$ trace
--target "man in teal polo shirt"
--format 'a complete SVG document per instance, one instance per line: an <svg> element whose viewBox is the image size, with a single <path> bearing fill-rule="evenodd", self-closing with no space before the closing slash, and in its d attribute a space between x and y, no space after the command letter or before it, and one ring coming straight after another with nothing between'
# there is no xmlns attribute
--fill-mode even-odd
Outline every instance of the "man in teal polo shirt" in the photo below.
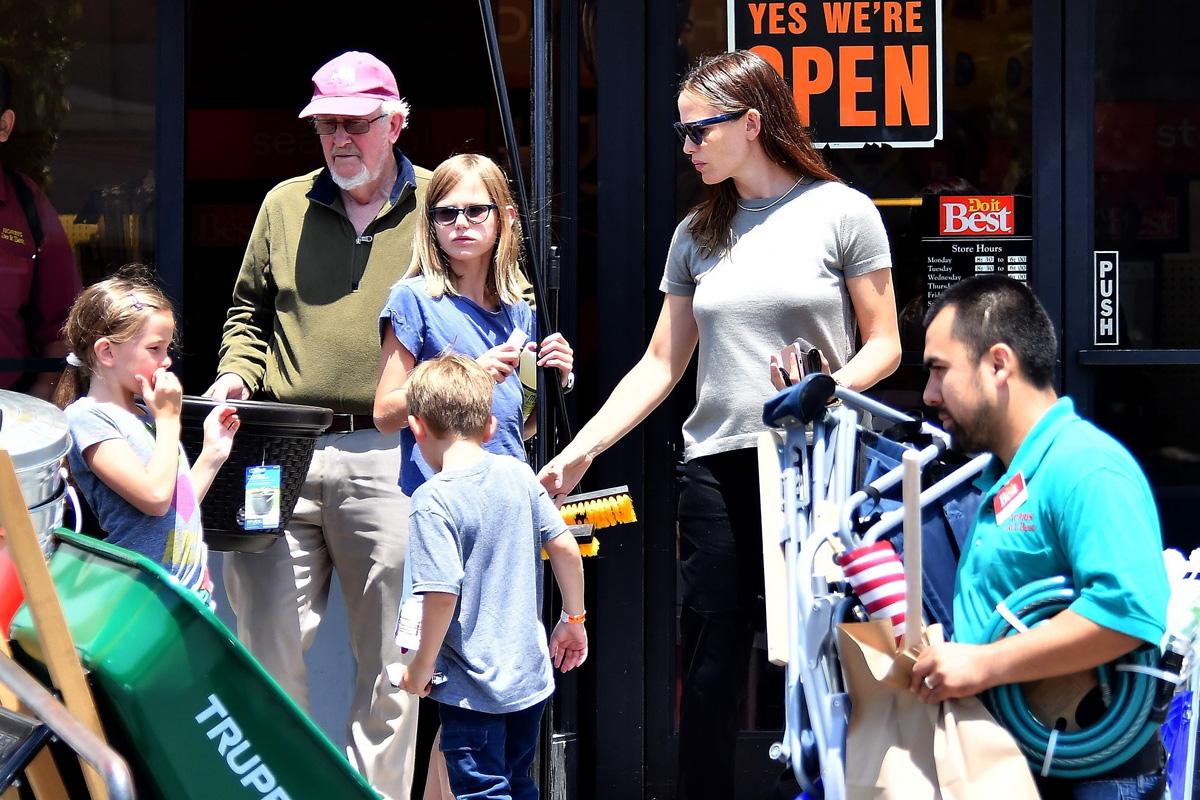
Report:
<svg viewBox="0 0 1200 800"><path fill-rule="evenodd" d="M1157 645L1163 634L1169 593L1156 507L1145 476L1132 456L1114 439L1077 415L1070 398L1058 398L1052 383L1058 342L1047 314L1028 287L1005 277L984 275L952 286L928 311L924 362L930 373L923 400L936 411L958 450L991 453L996 458L976 483L985 493L959 563L954 596L955 641L925 649L913 670L912 689L929 702L976 694L1001 684L1020 683L1085 671L1113 660L1147 642ZM988 643L985 628L998 603L1019 587L1056 575L1070 576L1079 594L1073 605L1039 627ZM1102 796L1156 797L1162 794L1161 744L1157 737L1125 767L1086 782ZM1081 798L1082 783L1054 788Z"/></svg>

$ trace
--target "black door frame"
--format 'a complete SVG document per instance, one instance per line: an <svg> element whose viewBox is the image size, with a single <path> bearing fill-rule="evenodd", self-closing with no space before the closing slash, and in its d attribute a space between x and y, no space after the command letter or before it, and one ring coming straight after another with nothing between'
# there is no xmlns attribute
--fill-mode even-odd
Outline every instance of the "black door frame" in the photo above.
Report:
<svg viewBox="0 0 1200 800"><path fill-rule="evenodd" d="M1064 225L1063 204L1065 195L1064 183L1065 153L1070 152L1064 132L1064 97L1070 95L1065 90L1065 58L1064 4L1060 2L1040 2L1033 5L1033 208L1033 266L1030 279L1031 287L1045 306L1057 330L1062 331L1065 311L1063 285L1067 257L1064 251L1064 229L1074 229ZM1065 380L1064 354L1068 336L1060 336L1058 359L1060 364L1059 389Z"/></svg>
<svg viewBox="0 0 1200 800"><path fill-rule="evenodd" d="M603 567L596 571L596 597L603 611L596 628L596 712L595 798L673 798L675 781L676 625L674 468L679 427L673 397L615 446L595 466L597 485L629 484L641 520L634 528L605 538ZM599 327L596 381L603 399L641 356L663 303L657 287L675 224L675 147L673 131L678 11L673 4L616 0L597 4L598 242L597 316ZM692 392L682 383L677 392Z"/></svg>
<svg viewBox="0 0 1200 800"><path fill-rule="evenodd" d="M1063 94L1063 135L1065 150L1071 156L1064 160L1062 207L1061 213L1064 229L1073 233L1064 240L1061 283L1063 287L1063 390L1072 396L1080 413L1088 417L1093 411L1094 374L1087 364L1091 341L1091 254L1094 244L1095 212L1094 193L1094 77L1095 9L1088 0L1065 0L1064 14L1071 24L1063 26L1064 86L1072 88Z"/></svg>
<svg viewBox="0 0 1200 800"><path fill-rule="evenodd" d="M643 304L632 300L644 294L646 280L642 269L646 254L646 102L647 14L645 4L631 0L616 0L596 4L597 132L597 269L596 316L598 328L595 369L587 377L603 399L636 362L645 345L646 318ZM598 606L593 625L595 647L591 669L594 675L596 712L594 798L639 798L643 794L646 749L645 702L646 536L651 524L644 513L641 521L603 538L604 558L593 572L594 593ZM637 509L654 495L645 461L646 428L638 427L611 448L591 469L594 486L629 485Z"/></svg>
<svg viewBox="0 0 1200 800"><path fill-rule="evenodd" d="M156 268L164 290L182 314L184 298L183 259L185 238L184 201L186 129L185 90L186 38L186 3L181 0L159 0L155 7L155 211L156 215L155 236ZM182 374L183 364L178 369Z"/></svg>

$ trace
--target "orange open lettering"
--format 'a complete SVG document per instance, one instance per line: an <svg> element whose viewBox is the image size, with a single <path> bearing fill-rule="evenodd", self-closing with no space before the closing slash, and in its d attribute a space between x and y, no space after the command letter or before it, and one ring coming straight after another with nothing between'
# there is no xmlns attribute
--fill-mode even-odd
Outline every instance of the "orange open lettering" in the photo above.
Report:
<svg viewBox="0 0 1200 800"><path fill-rule="evenodd" d="M828 93L837 83L839 127L867 127L876 125L880 111L885 125L896 126L905 124L905 114L910 125L924 126L932 123L932 108L930 92L931 74L931 53L928 45L888 45L880 48L870 45L851 45L838 48L836 53L818 46L795 46L791 48L790 71L794 102L802 122L807 125L822 123L811 119L812 98ZM867 65L881 56L883 77L882 108L873 108L867 105L876 88ZM763 58L787 79L784 54L771 45L756 45L751 50Z"/></svg>

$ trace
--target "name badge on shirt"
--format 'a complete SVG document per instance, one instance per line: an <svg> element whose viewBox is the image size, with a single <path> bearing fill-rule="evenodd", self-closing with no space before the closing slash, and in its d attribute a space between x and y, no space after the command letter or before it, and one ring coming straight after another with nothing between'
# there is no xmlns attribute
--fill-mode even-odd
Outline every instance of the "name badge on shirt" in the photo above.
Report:
<svg viewBox="0 0 1200 800"><path fill-rule="evenodd" d="M1027 489L1022 473L1018 472L998 491L993 500L996 524L1004 522L1011 514L1023 504L1028 497Z"/></svg>

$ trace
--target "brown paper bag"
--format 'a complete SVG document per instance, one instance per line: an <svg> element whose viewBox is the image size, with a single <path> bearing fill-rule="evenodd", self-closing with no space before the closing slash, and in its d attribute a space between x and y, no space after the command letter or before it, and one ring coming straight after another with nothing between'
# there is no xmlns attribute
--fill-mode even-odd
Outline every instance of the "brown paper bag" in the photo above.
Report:
<svg viewBox="0 0 1200 800"><path fill-rule="evenodd" d="M898 653L890 621L839 625L840 659L852 705L846 748L846 797L850 800L926 800L989 800L998 796L1010 800L1034 800L1039 796L1025 759L1007 731L1000 727L977 698L961 698L934 705L926 704L908 689L914 653ZM925 632L925 644L942 641L941 625L931 626Z"/></svg>

